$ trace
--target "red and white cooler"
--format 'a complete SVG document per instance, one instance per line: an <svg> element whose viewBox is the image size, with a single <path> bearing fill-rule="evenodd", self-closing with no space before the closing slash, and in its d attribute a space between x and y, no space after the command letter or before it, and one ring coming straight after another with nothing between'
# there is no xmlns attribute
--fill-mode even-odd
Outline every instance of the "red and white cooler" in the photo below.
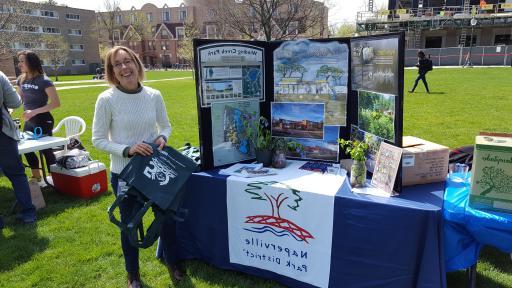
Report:
<svg viewBox="0 0 512 288"><path fill-rule="evenodd" d="M55 164L50 167L54 185L58 191L70 195L88 199L99 195L108 190L106 168L103 163L96 161L92 161L87 166L74 169L67 169Z"/></svg>

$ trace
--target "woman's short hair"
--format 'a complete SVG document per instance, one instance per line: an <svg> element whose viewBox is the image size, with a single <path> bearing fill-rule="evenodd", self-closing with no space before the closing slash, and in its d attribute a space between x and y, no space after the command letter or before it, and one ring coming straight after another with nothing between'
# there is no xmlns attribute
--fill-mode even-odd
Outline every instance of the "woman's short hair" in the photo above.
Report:
<svg viewBox="0 0 512 288"><path fill-rule="evenodd" d="M417 52L417 56L420 58L425 58L425 53L421 50L420 50Z"/></svg>
<svg viewBox="0 0 512 288"><path fill-rule="evenodd" d="M139 82L144 81L144 71L142 63L134 51L129 48L122 46L115 46L107 52L104 60L105 64L105 75L107 80L109 84L114 85L119 85L119 80L115 77L114 70L114 63L113 63L115 55L121 50L122 50L129 54L132 59L137 67Z"/></svg>
<svg viewBox="0 0 512 288"><path fill-rule="evenodd" d="M34 52L30 50L25 50L17 53L17 58L18 58L23 55L25 58L25 64L27 68L29 73L34 75L35 76L44 74L41 61L38 55ZM20 82L23 83L26 78L26 74L22 74L20 78Z"/></svg>

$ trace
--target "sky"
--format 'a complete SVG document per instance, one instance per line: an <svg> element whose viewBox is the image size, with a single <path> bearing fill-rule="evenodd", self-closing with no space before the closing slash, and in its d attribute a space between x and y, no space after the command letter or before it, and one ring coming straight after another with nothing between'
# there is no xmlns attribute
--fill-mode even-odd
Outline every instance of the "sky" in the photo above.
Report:
<svg viewBox="0 0 512 288"><path fill-rule="evenodd" d="M328 1L327 5L329 8L329 26L336 26L342 23L350 22L355 23L356 17L358 11L364 11L366 8L368 0L322 0L324 1ZM182 1L178 0L121 0L120 3L121 9L126 10L130 9L133 5L136 9L140 9L144 3L152 3L161 8L166 2L169 7L176 7L180 5ZM102 10L103 6L104 0L57 0L57 4L66 4L70 7L92 10ZM374 0L375 9L385 7L389 1L386 0ZM31 2L44 2L39 0L31 0Z"/></svg>

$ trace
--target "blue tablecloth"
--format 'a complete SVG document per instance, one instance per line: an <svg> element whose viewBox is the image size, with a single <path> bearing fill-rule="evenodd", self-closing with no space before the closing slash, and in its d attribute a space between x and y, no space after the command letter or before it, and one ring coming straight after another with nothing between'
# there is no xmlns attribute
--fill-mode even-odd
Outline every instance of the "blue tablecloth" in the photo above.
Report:
<svg viewBox="0 0 512 288"><path fill-rule="evenodd" d="M512 215L498 212L487 212L474 209L468 206L468 202L470 191L470 187L469 183L454 182L448 179L446 190L444 197L444 220L446 272L468 268L477 262L480 251L483 245L487 245L495 247L507 253L512 253Z"/></svg>
<svg viewBox="0 0 512 288"><path fill-rule="evenodd" d="M442 211L444 184L440 183L410 187L405 189L400 196L388 198L351 193L349 184L346 180L335 197L334 212L333 238L330 280L330 287L446 287L443 255L442 222ZM312 286L266 270L229 263L227 214L226 201L226 177L212 171L208 173L193 174L187 183L183 206L190 211L185 221L177 225L178 244L176 253L179 259L200 259L221 268L236 270L266 278L274 279L290 287L310 287Z"/></svg>

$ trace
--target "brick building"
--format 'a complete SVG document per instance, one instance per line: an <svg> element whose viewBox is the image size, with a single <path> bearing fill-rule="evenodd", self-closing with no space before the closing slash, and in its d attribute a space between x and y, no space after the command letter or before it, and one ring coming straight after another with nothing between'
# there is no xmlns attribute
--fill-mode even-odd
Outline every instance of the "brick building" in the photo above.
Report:
<svg viewBox="0 0 512 288"><path fill-rule="evenodd" d="M16 25L10 29L15 29L19 35L10 45L11 51L5 51L1 57L3 61L0 61L0 69L9 76L14 76L15 70L15 53L22 50L31 50L41 55L45 72L50 75L54 73L53 68L48 66L49 62L44 56L44 52L47 48L41 41L41 36L46 35L56 35L63 36L64 40L69 46L69 51L68 58L64 63L60 63L59 74L83 74L92 73L101 63L99 56L96 30L94 26L96 18L94 11L74 8L65 6L19 1L18 7L23 7L23 15L27 18L27 23ZM11 11L7 4L1 4L0 12L4 16ZM8 33L1 30L0 33Z"/></svg>

